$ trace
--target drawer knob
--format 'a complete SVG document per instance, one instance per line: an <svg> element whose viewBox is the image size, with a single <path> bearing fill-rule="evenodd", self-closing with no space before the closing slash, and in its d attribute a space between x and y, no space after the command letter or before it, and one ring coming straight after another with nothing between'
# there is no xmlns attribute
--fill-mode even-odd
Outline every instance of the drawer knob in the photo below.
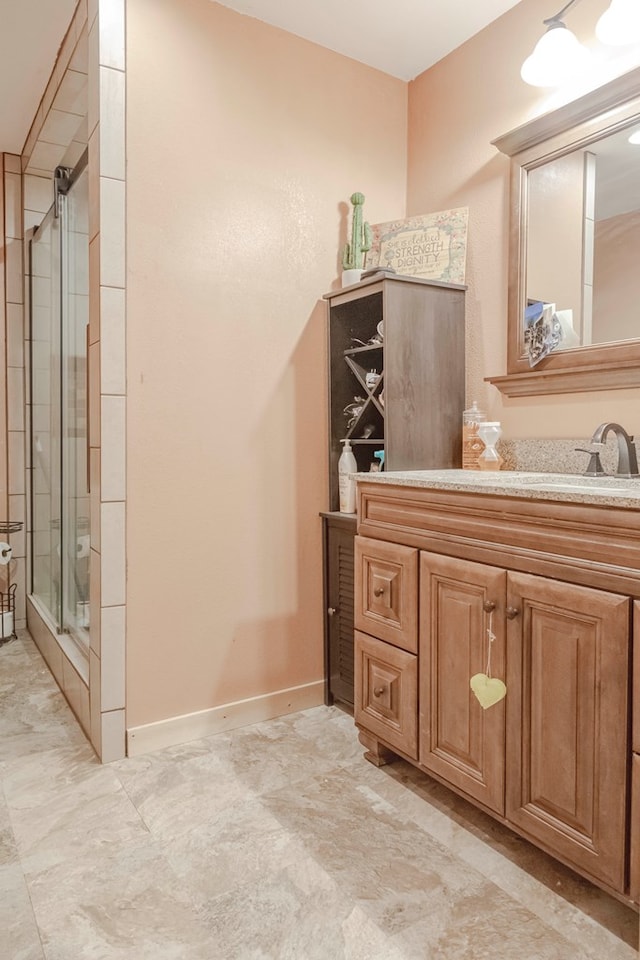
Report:
<svg viewBox="0 0 640 960"><path fill-rule="evenodd" d="M379 597L383 595L384 593L384 587L378 587L374 589L374 596Z"/></svg>
<svg viewBox="0 0 640 960"><path fill-rule="evenodd" d="M508 620L514 620L520 613L519 609L514 607L508 606L506 609L506 616Z"/></svg>
<svg viewBox="0 0 640 960"><path fill-rule="evenodd" d="M489 613L493 612L495 610L496 606L495 602L487 600L483 604L483 608L484 612Z"/></svg>
<svg viewBox="0 0 640 960"><path fill-rule="evenodd" d="M375 697L381 697L384 692L384 687L380 686L376 687L375 687L373 692Z"/></svg>
<svg viewBox="0 0 640 960"><path fill-rule="evenodd" d="M336 613L337 612L337 608L329 607L327 611L328 615L328 616L333 617Z"/></svg>

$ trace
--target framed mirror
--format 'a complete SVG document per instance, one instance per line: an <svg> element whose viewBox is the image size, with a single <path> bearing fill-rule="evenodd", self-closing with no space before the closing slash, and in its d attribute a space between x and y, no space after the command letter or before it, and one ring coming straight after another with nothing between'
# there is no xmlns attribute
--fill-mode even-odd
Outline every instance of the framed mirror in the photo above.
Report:
<svg viewBox="0 0 640 960"><path fill-rule="evenodd" d="M486 378L509 397L611 389L640 386L640 144L628 141L635 132L640 142L640 67L562 107L535 119L492 142L511 159L511 185L507 354L507 375Z"/></svg>

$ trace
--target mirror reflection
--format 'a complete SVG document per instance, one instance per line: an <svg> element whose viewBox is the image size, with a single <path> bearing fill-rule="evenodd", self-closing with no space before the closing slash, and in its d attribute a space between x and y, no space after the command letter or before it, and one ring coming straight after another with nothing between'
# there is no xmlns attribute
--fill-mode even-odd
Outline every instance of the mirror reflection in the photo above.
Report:
<svg viewBox="0 0 640 960"><path fill-rule="evenodd" d="M638 306L640 302L640 125L635 124L529 170L527 178L526 323L534 324L544 304L553 304L553 325L558 342L553 347L553 351L581 345L598 344L640 337ZM638 132L636 144L628 139Z"/></svg>

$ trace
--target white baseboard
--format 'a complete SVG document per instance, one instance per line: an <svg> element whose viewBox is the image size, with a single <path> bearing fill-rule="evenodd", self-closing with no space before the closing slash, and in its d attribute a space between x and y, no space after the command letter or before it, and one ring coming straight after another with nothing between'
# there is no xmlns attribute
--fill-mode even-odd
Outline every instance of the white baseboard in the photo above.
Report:
<svg viewBox="0 0 640 960"><path fill-rule="evenodd" d="M320 705L324 702L324 680L311 683L231 703L201 711L127 729L127 755L133 757L159 749L180 744L192 740L274 718Z"/></svg>

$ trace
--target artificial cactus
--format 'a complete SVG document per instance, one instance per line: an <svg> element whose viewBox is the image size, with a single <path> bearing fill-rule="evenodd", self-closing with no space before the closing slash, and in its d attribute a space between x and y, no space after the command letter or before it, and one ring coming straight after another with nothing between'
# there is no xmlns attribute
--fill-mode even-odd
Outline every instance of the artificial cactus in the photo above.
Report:
<svg viewBox="0 0 640 960"><path fill-rule="evenodd" d="M353 206L352 229L352 243L347 242L344 249L342 261L344 270L357 269L362 269L364 265L364 259L363 255L371 249L372 239L372 232L369 223L362 221L362 209L365 199L363 193L355 192L350 199Z"/></svg>

